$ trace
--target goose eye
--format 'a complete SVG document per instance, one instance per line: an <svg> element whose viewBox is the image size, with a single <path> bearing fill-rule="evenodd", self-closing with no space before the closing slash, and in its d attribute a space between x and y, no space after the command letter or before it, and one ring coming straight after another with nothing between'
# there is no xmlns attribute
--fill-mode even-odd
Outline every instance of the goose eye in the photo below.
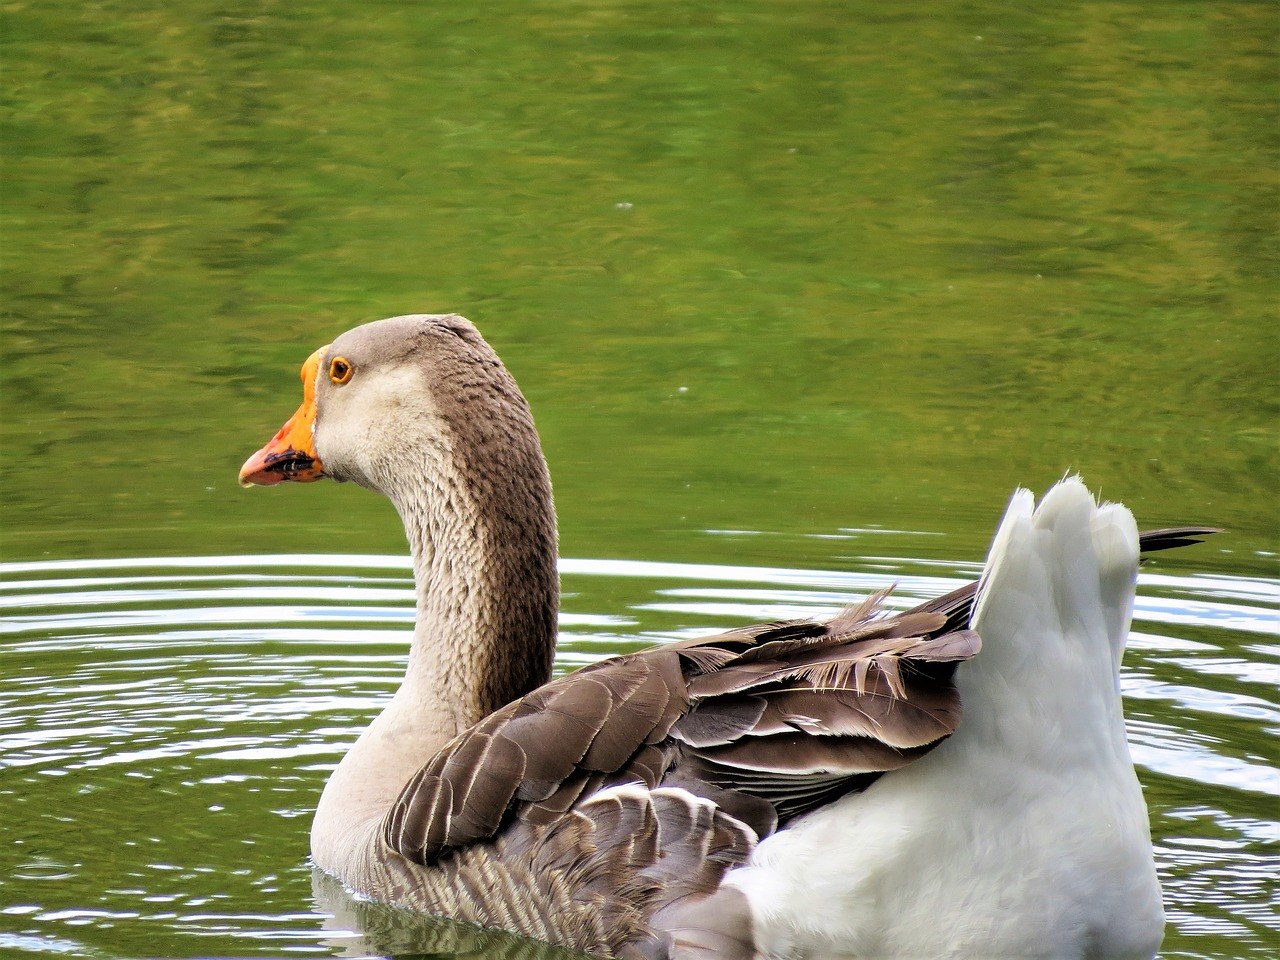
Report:
<svg viewBox="0 0 1280 960"><path fill-rule="evenodd" d="M340 385L347 383L351 379L353 372L353 366L349 361L342 357L335 357L330 361L328 373L329 379L334 383Z"/></svg>

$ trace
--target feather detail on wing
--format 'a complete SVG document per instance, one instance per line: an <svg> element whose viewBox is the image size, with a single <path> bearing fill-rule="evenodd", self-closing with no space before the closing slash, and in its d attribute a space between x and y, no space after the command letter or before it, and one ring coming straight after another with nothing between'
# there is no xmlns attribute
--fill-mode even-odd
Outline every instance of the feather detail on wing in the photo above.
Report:
<svg viewBox="0 0 1280 960"><path fill-rule="evenodd" d="M677 643L595 665L555 681L498 711L450 742L407 785L382 825L385 844L409 860L426 866L452 850L489 839L513 819L536 825L551 823L605 787L633 783L652 789L669 782L715 799L759 834L837 794L866 785L877 775L909 763L954 730L961 710L951 679L955 662L976 653L980 641L969 631L938 632L948 623L944 613L929 610L882 616L882 593L825 623L802 621L750 627L693 642Z"/></svg>
<svg viewBox="0 0 1280 960"><path fill-rule="evenodd" d="M756 841L755 833L707 799L676 788L631 784L602 789L547 825L513 820L490 842L459 849L408 879L415 906L485 927L498 927L593 954L636 960L756 960L745 898L737 891L719 887L725 870L747 859Z"/></svg>

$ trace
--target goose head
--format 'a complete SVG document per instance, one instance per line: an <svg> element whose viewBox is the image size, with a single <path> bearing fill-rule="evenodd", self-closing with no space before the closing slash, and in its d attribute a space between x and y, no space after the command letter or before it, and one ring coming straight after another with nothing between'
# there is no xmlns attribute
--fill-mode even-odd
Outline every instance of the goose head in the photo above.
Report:
<svg viewBox="0 0 1280 960"><path fill-rule="evenodd" d="M440 474L458 470L469 488L483 483L505 468L526 472L546 471L528 407L516 384L474 325L458 315L409 315L359 326L314 352L302 366L303 403L275 436L245 462L239 474L241 485L273 486L283 482L312 482L325 477L352 482L384 494L399 505L426 487L439 486Z"/></svg>

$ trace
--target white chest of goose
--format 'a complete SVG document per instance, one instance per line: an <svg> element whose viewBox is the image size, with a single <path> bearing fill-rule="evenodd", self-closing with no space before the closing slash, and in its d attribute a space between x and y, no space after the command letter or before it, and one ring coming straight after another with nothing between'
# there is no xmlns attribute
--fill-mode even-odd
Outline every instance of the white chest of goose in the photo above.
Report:
<svg viewBox="0 0 1280 960"><path fill-rule="evenodd" d="M458 316L406 316L357 327L314 353L303 366L304 405L240 471L246 485L331 478L352 481L388 496L403 520L413 557L418 607L404 683L336 768L320 799L312 830L312 860L359 894L410 908L504 929L599 955L634 958L1151 957L1161 941L1163 918L1144 801L1128 755L1117 677L1131 611L1140 539L1131 514L1120 505L1097 506L1078 479L1063 480L1036 507L1026 490L1016 494L996 535L973 613L975 586L898 615L881 614L876 597L826 623L767 624L617 658L550 682L558 602L556 529L549 479L530 411L516 384L474 326ZM1177 546L1205 529L1143 534L1143 549Z"/></svg>

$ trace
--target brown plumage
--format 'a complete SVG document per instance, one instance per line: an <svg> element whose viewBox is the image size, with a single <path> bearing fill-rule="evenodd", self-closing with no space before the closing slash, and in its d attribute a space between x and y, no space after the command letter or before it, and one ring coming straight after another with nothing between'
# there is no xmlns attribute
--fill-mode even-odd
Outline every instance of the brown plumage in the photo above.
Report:
<svg viewBox="0 0 1280 960"><path fill-rule="evenodd" d="M975 633L941 630L947 619L941 612L882 615L880 595L825 624L811 621L759 625L605 661L550 683L495 712L448 743L406 786L382 823L382 840L391 852L433 872L438 880L403 892L404 905L547 938L572 915L590 937L566 945L611 955L667 956L675 946L670 931L654 927L654 919L675 917L717 891L725 870L746 861L757 840L822 802L869 785L877 776L911 761L954 731L961 705L951 680L955 664L980 648ZM514 889L521 904L537 903L522 920L509 905Z"/></svg>
<svg viewBox="0 0 1280 960"><path fill-rule="evenodd" d="M694 643L676 644L606 661L547 684L495 713L452 741L408 784L384 823L389 847L419 863L432 863L447 851L492 835L508 814L536 823L569 808L589 782L601 778L596 787L634 781L657 787L668 774L700 770L714 777L714 784L730 791L762 774L792 772L828 777L837 783L849 775L890 770L953 730L961 709L948 683L955 661L973 655L979 643L972 633L899 635L898 626L938 626L941 615L875 618L871 615L836 632L815 621L748 627ZM776 799L795 801L784 790Z"/></svg>

